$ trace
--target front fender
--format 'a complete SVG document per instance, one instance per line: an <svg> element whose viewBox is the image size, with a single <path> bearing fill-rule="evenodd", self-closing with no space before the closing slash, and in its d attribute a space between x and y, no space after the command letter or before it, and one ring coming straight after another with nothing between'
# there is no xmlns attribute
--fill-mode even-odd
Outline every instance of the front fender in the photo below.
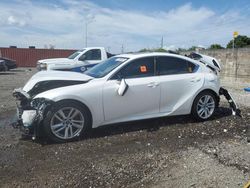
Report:
<svg viewBox="0 0 250 188"><path fill-rule="evenodd" d="M39 94L34 97L34 99L41 98L43 98L54 102L58 102L64 100L75 100L80 102L86 105L90 110L91 112L91 108L92 108L90 104L88 104L88 101L83 99L76 95L64 94L62 95L58 92L51 90L44 92Z"/></svg>
<svg viewBox="0 0 250 188"><path fill-rule="evenodd" d="M101 87L99 87L89 86L93 88L91 89L87 89L85 90L89 92L84 92L83 88L75 85L76 86L71 86L60 88L50 90L39 94L34 97L35 98L44 98L54 102L56 102L64 100L74 100L78 101L86 106L90 111L92 115L93 124L92 127L95 127L101 124L104 120L103 106L102 99L102 91Z"/></svg>

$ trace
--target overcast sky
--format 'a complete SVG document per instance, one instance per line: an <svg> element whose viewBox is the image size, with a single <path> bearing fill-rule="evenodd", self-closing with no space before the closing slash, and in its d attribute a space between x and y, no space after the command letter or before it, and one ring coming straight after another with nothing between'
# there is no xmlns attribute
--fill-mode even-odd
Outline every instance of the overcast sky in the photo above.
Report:
<svg viewBox="0 0 250 188"><path fill-rule="evenodd" d="M231 39L234 31L238 31L240 34L250 36L250 0L221 0L187 1L177 0L173 1L159 0L89 0L33 0L0 0L0 47L7 47L11 45L15 45L19 47L27 47L33 45L38 48L42 48L46 45L53 44L56 48L79 49L85 47L85 23L88 19L88 46L104 46L114 53L120 53L122 44L125 51L134 51L143 48L153 48L160 47L161 37L164 36L164 47L178 47L187 48L193 45L201 45L206 47L213 43L218 43L224 45Z"/></svg>

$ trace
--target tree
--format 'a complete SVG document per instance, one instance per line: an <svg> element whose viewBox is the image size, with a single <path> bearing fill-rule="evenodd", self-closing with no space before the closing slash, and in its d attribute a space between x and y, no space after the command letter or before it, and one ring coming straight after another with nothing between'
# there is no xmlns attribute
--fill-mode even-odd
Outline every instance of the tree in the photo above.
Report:
<svg viewBox="0 0 250 188"><path fill-rule="evenodd" d="M49 44L49 49L55 49L55 45Z"/></svg>
<svg viewBox="0 0 250 188"><path fill-rule="evenodd" d="M151 50L144 48L138 51L139 52L150 52Z"/></svg>
<svg viewBox="0 0 250 188"><path fill-rule="evenodd" d="M224 47L223 47L219 44L213 44L208 48L211 49L224 49Z"/></svg>
<svg viewBox="0 0 250 188"><path fill-rule="evenodd" d="M178 52L178 53L187 51L187 49L183 48L179 48L175 51L177 52Z"/></svg>
<svg viewBox="0 0 250 188"><path fill-rule="evenodd" d="M162 48L156 48L148 49L144 48L144 49L139 50L139 52L166 52L168 51Z"/></svg>
<svg viewBox="0 0 250 188"><path fill-rule="evenodd" d="M234 47L237 48L241 48L243 47L250 46L250 38L246 36L239 35L239 36L234 39ZM233 48L233 40L232 40L227 44L227 48Z"/></svg>
<svg viewBox="0 0 250 188"><path fill-rule="evenodd" d="M189 51L195 51L196 50L196 46L193 46L188 49L186 50Z"/></svg>
<svg viewBox="0 0 250 188"><path fill-rule="evenodd" d="M158 49L154 49L151 51L156 52L166 52L168 51L162 48L156 48Z"/></svg>

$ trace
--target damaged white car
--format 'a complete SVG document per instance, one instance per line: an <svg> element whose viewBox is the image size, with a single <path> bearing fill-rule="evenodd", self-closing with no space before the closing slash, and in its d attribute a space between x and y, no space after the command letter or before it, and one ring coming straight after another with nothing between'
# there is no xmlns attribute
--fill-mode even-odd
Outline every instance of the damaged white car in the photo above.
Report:
<svg viewBox="0 0 250 188"><path fill-rule="evenodd" d="M206 120L213 116L216 108L219 104L220 94L224 94L228 100L234 112L239 112L236 105L226 90L220 87L220 83L219 76L220 66L217 60L213 58L199 54L192 54L188 57L169 53L144 53L140 54L124 54L113 57L90 69L83 74L71 72L63 72L59 71L47 72L39 72L32 77L22 89L15 89L14 94L18 101L18 120L15 126L20 128L27 134L32 135L34 139L42 134L54 141L59 142L69 141L87 133L89 129L108 124L159 117L177 115L192 114L195 119L200 120Z"/></svg>

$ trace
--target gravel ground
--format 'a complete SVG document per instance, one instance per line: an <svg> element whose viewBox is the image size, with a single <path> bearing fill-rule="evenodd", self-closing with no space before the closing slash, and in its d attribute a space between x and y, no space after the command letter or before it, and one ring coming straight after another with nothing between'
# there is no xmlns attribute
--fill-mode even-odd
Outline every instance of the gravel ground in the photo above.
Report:
<svg viewBox="0 0 250 188"><path fill-rule="evenodd" d="M22 139L19 132L7 125L14 119L15 103L11 96L11 92L14 88L22 86L36 70L17 69L18 70L0 74L1 81L0 88L1 94L0 109L0 187L127 187L231 187L243 187L250 179L250 144L246 140L246 131L250 121L250 105L249 94L244 92L241 88L246 87L246 83L237 83L237 84L222 82L230 91L240 105L243 117L232 116L227 104L223 101L212 120L201 123L194 122L189 116L181 116L126 123L98 128L92 131L90 138L66 144L38 143Z"/></svg>
<svg viewBox="0 0 250 188"><path fill-rule="evenodd" d="M0 98L1 96L0 105L0 113L8 111L12 111L16 109L16 104L14 99L12 96L12 92L15 88L19 88L24 86L24 85L28 80L36 71L36 69L32 68L19 68L6 72L0 72Z"/></svg>
<svg viewBox="0 0 250 188"><path fill-rule="evenodd" d="M228 89L239 106L239 107L243 106L242 107L246 106L250 107L250 92L248 92L244 91L244 88L249 87L250 87L250 83L242 82L236 82L238 81L232 82L227 82L226 80L222 80L221 83L221 85Z"/></svg>

